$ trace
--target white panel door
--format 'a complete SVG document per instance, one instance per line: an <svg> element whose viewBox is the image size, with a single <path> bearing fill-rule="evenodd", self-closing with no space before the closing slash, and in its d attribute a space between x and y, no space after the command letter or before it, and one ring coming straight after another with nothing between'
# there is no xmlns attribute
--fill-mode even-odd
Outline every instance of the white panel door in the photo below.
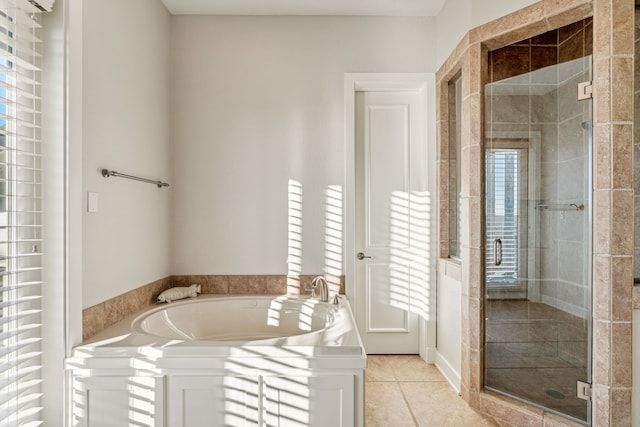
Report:
<svg viewBox="0 0 640 427"><path fill-rule="evenodd" d="M169 427L195 427L226 426L239 427L260 425L261 414L260 391L259 377L215 376L170 376L168 384L168 399L169 403L168 414Z"/></svg>
<svg viewBox="0 0 640 427"><path fill-rule="evenodd" d="M418 316L421 294L426 287L427 239L427 215L425 174L426 154L421 124L422 116L419 91L390 92L386 91L356 92L355 102L356 170L356 231L355 248L359 256L355 268L357 321L367 354L386 354L397 353L414 354L419 352L419 335Z"/></svg>

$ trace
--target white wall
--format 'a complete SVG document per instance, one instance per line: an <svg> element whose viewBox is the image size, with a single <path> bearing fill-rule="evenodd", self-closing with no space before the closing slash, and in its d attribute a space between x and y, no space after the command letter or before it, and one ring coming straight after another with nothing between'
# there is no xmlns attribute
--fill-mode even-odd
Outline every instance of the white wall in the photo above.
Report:
<svg viewBox="0 0 640 427"><path fill-rule="evenodd" d="M320 17L215 17L175 16L173 20L172 52L174 68L172 88L173 124L173 172L174 188L173 221L174 274L284 274L287 270L287 188L290 179L300 182L303 188L302 274L321 273L324 265L324 193L329 185L344 185L344 74L355 72L435 72L435 30L433 18Z"/></svg>
<svg viewBox="0 0 640 427"><path fill-rule="evenodd" d="M537 2L539 0L447 0L436 19L437 35L437 63L439 68L444 62L463 37L470 29L481 25Z"/></svg>
<svg viewBox="0 0 640 427"><path fill-rule="evenodd" d="M460 392L461 380L461 349L462 319L461 315L462 297L461 270L460 265L450 261L441 260L438 264L439 268L438 274L437 311L436 333L437 337L436 356L435 364L457 392Z"/></svg>
<svg viewBox="0 0 640 427"><path fill-rule="evenodd" d="M83 211L88 190L99 194L99 213L82 215L83 304L85 308L170 274L285 274L287 255L287 183L292 178L303 186L303 274L322 272L324 260L324 193L328 185L344 185L343 108L343 74L349 72L434 72L471 25L507 13L533 1L449 0L438 18L334 17L171 17L159 0L92 0L83 5ZM102 167L171 182L172 188L159 190L151 185L115 178L103 179L98 172Z"/></svg>
<svg viewBox="0 0 640 427"><path fill-rule="evenodd" d="M535 3L539 2L541 0L471 0L472 4L472 26L476 27L501 17Z"/></svg>
<svg viewBox="0 0 640 427"><path fill-rule="evenodd" d="M448 57L464 36L473 27L472 10L472 0L447 0L437 17L436 21L437 35L437 62L439 68Z"/></svg>
<svg viewBox="0 0 640 427"><path fill-rule="evenodd" d="M88 307L171 274L170 215L171 189L159 189L153 185L117 178L104 179L99 170L105 168L140 176L171 181L169 128L170 50L170 31L171 17L159 0L94 0L83 2L83 194L85 199L83 221L83 308ZM99 193L99 213L86 213L86 195L88 191Z"/></svg>

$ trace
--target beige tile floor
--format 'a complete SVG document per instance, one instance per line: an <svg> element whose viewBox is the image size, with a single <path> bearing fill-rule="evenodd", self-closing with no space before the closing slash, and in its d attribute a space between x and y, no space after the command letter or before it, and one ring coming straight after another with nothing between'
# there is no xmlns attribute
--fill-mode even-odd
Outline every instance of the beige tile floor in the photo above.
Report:
<svg viewBox="0 0 640 427"><path fill-rule="evenodd" d="M368 355L368 368L365 372L365 427L420 427L424 426L443 427L481 427L498 426L495 423L472 410L454 390L434 365L427 364L418 355Z"/></svg>

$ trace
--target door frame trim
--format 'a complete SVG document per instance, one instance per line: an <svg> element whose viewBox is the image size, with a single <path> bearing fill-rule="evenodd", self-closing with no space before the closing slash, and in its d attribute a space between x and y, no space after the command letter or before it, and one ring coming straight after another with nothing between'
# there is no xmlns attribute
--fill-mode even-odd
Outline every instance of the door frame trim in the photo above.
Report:
<svg viewBox="0 0 640 427"><path fill-rule="evenodd" d="M422 125L422 135L426 140L424 145L426 160L426 169L422 178L430 195L436 196L436 147L435 124L436 120L435 97L435 73L344 73L344 115L345 121L344 132L345 166L344 215L344 241L343 245L345 281L345 292L355 314L361 308L357 306L355 283L355 213L355 100L356 92L365 91L421 91L421 106L425 119ZM430 293L432 297L430 303L430 319L420 319L420 354L422 358L431 363L435 361L435 309L436 305L435 290L437 252L436 240L437 209L432 209L430 229Z"/></svg>

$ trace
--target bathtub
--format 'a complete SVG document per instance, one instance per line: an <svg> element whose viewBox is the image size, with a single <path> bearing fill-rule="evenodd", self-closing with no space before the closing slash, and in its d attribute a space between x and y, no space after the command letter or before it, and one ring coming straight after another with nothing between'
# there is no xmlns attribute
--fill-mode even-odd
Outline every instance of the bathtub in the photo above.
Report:
<svg viewBox="0 0 640 427"><path fill-rule="evenodd" d="M144 425L186 427L205 425L246 426L286 425L291 426L363 426L365 354L348 301L343 296L337 305L309 299L280 296L227 296L201 295L195 298L159 305L130 317L106 329L74 349L66 364L73 378L74 425Z"/></svg>
<svg viewBox="0 0 640 427"><path fill-rule="evenodd" d="M136 332L170 339L190 341L237 342L248 342L272 345L293 343L300 340L300 335L307 335L304 340L314 344L328 344L334 328L340 329L340 322L344 323L344 313L337 305L320 302L314 299L295 299L284 297L229 297L225 298L199 298L193 301L185 300L153 309L135 319L132 326ZM337 334L335 344L339 345L344 338L343 334Z"/></svg>

